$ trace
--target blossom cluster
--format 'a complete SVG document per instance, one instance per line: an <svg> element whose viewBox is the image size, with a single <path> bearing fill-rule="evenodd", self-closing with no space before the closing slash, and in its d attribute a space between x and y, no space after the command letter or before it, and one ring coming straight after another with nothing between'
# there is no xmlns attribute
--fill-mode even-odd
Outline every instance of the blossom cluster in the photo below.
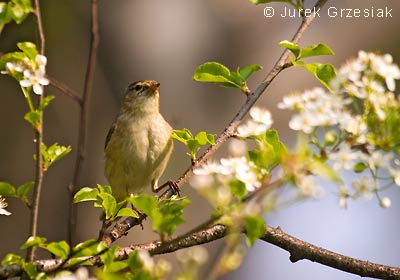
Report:
<svg viewBox="0 0 400 280"><path fill-rule="evenodd" d="M271 114L268 110L262 109L258 107L252 107L249 112L249 115L252 117L244 124L240 125L237 129L238 133L240 137L244 137L257 136L262 134L266 132L265 131L269 129L273 123L272 119Z"/></svg>
<svg viewBox="0 0 400 280"><path fill-rule="evenodd" d="M21 87L26 88L33 87L33 92L39 95L43 95L43 87L49 84L49 81L46 77L46 69L47 59L44 55L37 54L33 63L26 57L20 61L10 61L6 63L5 67L5 71L0 72L3 74L8 74L14 77L18 77L19 83Z"/></svg>
<svg viewBox="0 0 400 280"><path fill-rule="evenodd" d="M338 70L338 75L330 82L330 91L320 88L316 88L284 97L282 102L277 105L282 109L289 109L296 112L288 124L291 129L305 133L318 148L319 156L325 159L332 169L339 174L343 171L355 171L362 174L351 183L352 193L343 185L339 188L340 206L346 206L348 197L356 198L363 197L369 200L374 194L378 197L381 207L390 207L390 199L386 197L380 198L382 176L389 174L388 181L400 186L400 172L399 163L396 157L395 148L400 139L397 132L400 122L400 101L394 94L396 80L400 79L400 69L393 61L392 56L388 54L382 55L360 51L357 58L351 60ZM323 131L325 137L318 137L317 130ZM364 170L368 170L370 175L366 175Z"/></svg>
<svg viewBox="0 0 400 280"><path fill-rule="evenodd" d="M231 183L239 181L244 184L247 192L251 192L257 189L261 184L261 172L257 166L245 156L240 157L222 158L219 163L215 162L208 162L201 167L194 170L195 177L191 181L191 185L201 193L206 196L209 201L215 206L220 206L227 205L231 202L232 198L231 192L227 186Z"/></svg>
<svg viewBox="0 0 400 280"><path fill-rule="evenodd" d="M231 149L234 156L227 158L221 158L218 163L211 161L194 170L195 177L191 181L192 186L196 188L201 193L215 206L226 205L230 203L233 197L231 191L227 186L237 184L242 184L244 188L244 192L253 192L261 186L264 178L268 172L265 168L259 166L248 157L245 142L236 140L235 147L240 146L241 152L238 153L236 148ZM266 133L273 123L270 111L257 107L253 107L249 112L251 119L237 128L238 136L242 138L255 138Z"/></svg>

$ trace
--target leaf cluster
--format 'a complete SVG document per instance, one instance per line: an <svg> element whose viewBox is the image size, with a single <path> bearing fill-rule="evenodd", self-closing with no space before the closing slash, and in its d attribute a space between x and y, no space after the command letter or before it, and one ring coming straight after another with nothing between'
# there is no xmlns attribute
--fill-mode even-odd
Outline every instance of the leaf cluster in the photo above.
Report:
<svg viewBox="0 0 400 280"><path fill-rule="evenodd" d="M246 82L253 73L262 69L261 65L253 64L246 66L241 69L238 67L236 71L232 71L222 64L217 62L207 62L197 67L194 74L193 79L199 82L208 82L220 84L221 86L231 88L236 88L247 94L250 92Z"/></svg>
<svg viewBox="0 0 400 280"><path fill-rule="evenodd" d="M21 24L26 18L33 10L31 0L12 0L8 2L0 2L0 34L6 24L11 22L12 21L16 22L17 24Z"/></svg>
<svg viewBox="0 0 400 280"><path fill-rule="evenodd" d="M290 59L293 65L297 67L303 67L316 77L324 86L330 90L332 90L329 84L332 79L336 76L336 71L334 67L330 64L312 63L307 63L302 59L306 58L324 55L334 55L334 52L325 44L321 43L314 45L312 45L302 48L297 44L286 40L279 42L279 45L291 51L293 55L290 56Z"/></svg>
<svg viewBox="0 0 400 280"><path fill-rule="evenodd" d="M172 138L177 140L185 145L189 150L188 155L193 162L196 158L196 154L198 151L202 146L211 145L215 145L215 139L216 135L214 134L210 134L203 131L197 133L195 137L188 129L184 128L185 129L178 130L174 130L172 136Z"/></svg>

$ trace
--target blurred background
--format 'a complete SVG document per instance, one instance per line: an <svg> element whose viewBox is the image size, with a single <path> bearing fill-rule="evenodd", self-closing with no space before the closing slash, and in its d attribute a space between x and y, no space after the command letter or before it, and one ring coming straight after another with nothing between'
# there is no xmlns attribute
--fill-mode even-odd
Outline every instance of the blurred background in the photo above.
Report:
<svg viewBox="0 0 400 280"><path fill-rule="evenodd" d="M277 42L286 39L290 40L300 24L300 18L283 18L278 14L284 11L284 3L267 4L275 9L276 15L267 19L263 14L264 5L254 6L246 0L204 0L200 1L160 0L135 1L131 0L100 1L100 43L88 124L87 152L79 185L93 187L98 183L105 184L103 150L105 137L118 109L125 87L131 82L142 79L155 79L161 83L161 112L175 129L188 128L194 133L201 130L219 134L244 102L245 97L237 91L195 82L191 78L197 66L206 61L219 61L232 69L254 63L264 66L248 83L252 89L264 78L282 51ZM317 201L303 201L264 217L270 226L281 226L284 231L308 242L350 256L394 266L400 266L400 244L398 240L400 199L398 190L394 189L386 193L392 200L392 206L387 209L380 208L376 200L350 202L348 209L340 209L333 189L326 189L324 197ZM400 63L400 53L398 31L400 24L400 2L386 0L333 0L328 2L300 42L303 46L320 42L328 44L335 52L334 57L319 57L316 61L333 63L337 68L348 59L357 55L358 49L392 54L395 62ZM39 234L51 241L67 239L67 188L72 179L76 148L79 111L78 104L49 85L45 93L57 96L45 114L45 142L72 146L73 152L64 159L52 166L46 174L41 204ZM82 92L90 38L90 1L74 0L42 0L41 5L46 39L47 73L78 92ZM23 117L27 106L17 83L7 76L0 76L0 89L2 98L0 116L0 180L19 185L34 179L34 154L33 132ZM358 279L359 277L306 261L291 264L288 252L263 242L258 242L248 252L241 267L222 279ZM289 147L294 134L288 130L289 112L277 109L276 105L286 94L315 86L319 83L303 69L288 69L277 77L256 105L272 110L274 126ZM18 247L27 239L29 212L22 203L13 199L8 199L11 216L0 216L0 260L7 252L22 253ZM20 26L13 24L7 26L0 37L0 52L16 51L16 42L28 40L37 41L33 18L29 19ZM181 192L193 201L184 215L188 222L177 233L182 233L207 219L213 209L187 184ZM88 203L79 205L77 242L97 237L100 213ZM392 9L391 18L330 18L327 14L328 7L345 8ZM161 181L178 178L190 164L184 146L176 143L172 159ZM128 236L119 241L120 245L149 241L157 238L147 221L144 231L135 227ZM211 263L223 244L219 241L208 245ZM202 277L206 279L210 268L205 265ZM166 257L174 263L175 257L171 254ZM306 0L307 8L315 3Z"/></svg>

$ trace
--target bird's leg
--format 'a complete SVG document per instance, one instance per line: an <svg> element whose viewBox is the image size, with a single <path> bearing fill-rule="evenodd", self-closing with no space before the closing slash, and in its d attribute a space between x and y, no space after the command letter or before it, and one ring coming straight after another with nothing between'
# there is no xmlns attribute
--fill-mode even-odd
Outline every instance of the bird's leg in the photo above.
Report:
<svg viewBox="0 0 400 280"><path fill-rule="evenodd" d="M155 193L157 193L163 189L167 187L169 187L169 188L173 194L174 195L176 195L180 197L180 189L178 185L175 182L171 181L167 181L167 182L160 186L157 186L157 182L153 182L152 187L152 191Z"/></svg>

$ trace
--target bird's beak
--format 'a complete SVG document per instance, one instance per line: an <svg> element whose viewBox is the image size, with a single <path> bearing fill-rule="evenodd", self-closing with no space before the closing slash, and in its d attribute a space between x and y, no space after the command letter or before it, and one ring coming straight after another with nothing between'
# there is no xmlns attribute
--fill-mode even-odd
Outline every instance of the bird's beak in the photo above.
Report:
<svg viewBox="0 0 400 280"><path fill-rule="evenodd" d="M152 81L150 87L154 92L158 90L160 86L160 83L155 81Z"/></svg>

